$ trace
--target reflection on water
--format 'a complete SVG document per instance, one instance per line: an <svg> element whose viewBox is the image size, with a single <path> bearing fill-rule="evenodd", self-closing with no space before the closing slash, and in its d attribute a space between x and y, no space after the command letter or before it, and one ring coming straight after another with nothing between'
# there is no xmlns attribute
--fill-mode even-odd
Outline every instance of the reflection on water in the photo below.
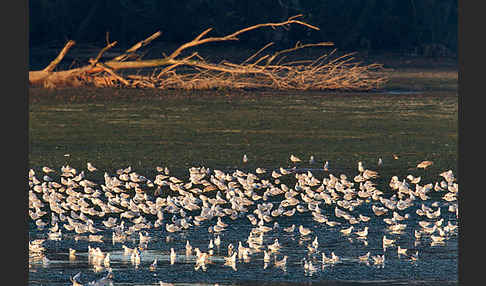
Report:
<svg viewBox="0 0 486 286"><path fill-rule="evenodd" d="M104 277L108 268L113 272L115 284L158 283L162 281L176 283L210 283L229 284L240 281L280 281L363 280L391 282L397 280L457 280L457 202L454 198L458 187L451 173L444 173L437 178L437 190L433 187L435 182L416 184L410 183L411 178L398 182L396 187L372 186L372 178L361 180L358 172L348 179L322 170L306 171L302 169L278 169L271 172L281 174L276 180L268 172L257 176L253 173L239 170L225 173L217 170L207 172L186 190L170 191L170 176L157 183L164 187L161 195L153 194L155 187L150 188L143 184L147 196L143 199L133 197L138 192L120 185L117 190L131 200L127 207L117 206L124 211L135 208L134 202L149 204L158 202L163 217L158 227L154 226L160 215L140 211L131 219L123 218L125 229L122 238L114 238L118 226L106 227L107 216L121 218L115 213L88 215L90 209L104 209L110 203L114 204L109 179L103 182L92 182L88 175L78 183L90 182L94 190L105 190L93 198L93 193L80 186L69 191L40 181L33 174L30 182L33 187L30 192L31 204L40 205L39 200L47 199L43 208L47 213L40 219L50 223L41 231L31 220L30 241L45 239L41 246L45 249L38 257L31 252L29 281L31 285L55 281L62 285L79 272L79 281L84 283ZM80 207L86 212L70 210L64 212L65 217L52 211L57 203L62 205L74 196L87 198L96 203ZM98 231L79 234L62 228L60 237L52 237L52 225L84 224L83 218ZM190 189L207 201L195 200L198 210L189 211L184 203L176 203L176 198L193 198ZM248 254L238 255L234 264L225 263L230 243L238 253L240 242L242 248L248 248ZM196 248L210 255L204 267L197 270ZM197 186L206 179L220 185L218 189L202 192ZM167 230L168 225L180 225L183 219L189 224L188 228L173 232ZM232 197L231 192L241 194L248 202L246 206L236 204L237 194ZM287 228L293 225L308 227L312 234L303 235L296 226L292 231ZM98 263L92 253L97 249L102 253ZM216 233L214 229L220 222L228 225ZM285 256L289 256L283 268L276 265ZM134 263L132 251L138 251L140 259ZM383 264L374 259L380 255L386 256ZM282 214L294 208L298 210L289 216ZM186 243L192 246L193 252L186 253ZM252 225L248 216L256 217L257 223ZM397 247L408 249L403 253L398 255ZM279 247L270 252L277 239ZM263 260L267 250L270 256L269 260ZM164 204L157 197L174 203ZM390 190L380 194L377 188ZM175 258L171 259L171 248L175 251ZM204 212L206 217L196 226ZM359 259L368 252L370 256L365 259ZM69 249L76 250L75 255L70 255ZM154 182L157 178L142 177ZM220 238L220 244L214 245L215 240ZM391 242L385 246L384 237ZM369 233L362 233L367 225ZM150 268L156 259L156 268ZM113 179L122 175L111 174ZM435 242L439 236L442 242Z"/></svg>

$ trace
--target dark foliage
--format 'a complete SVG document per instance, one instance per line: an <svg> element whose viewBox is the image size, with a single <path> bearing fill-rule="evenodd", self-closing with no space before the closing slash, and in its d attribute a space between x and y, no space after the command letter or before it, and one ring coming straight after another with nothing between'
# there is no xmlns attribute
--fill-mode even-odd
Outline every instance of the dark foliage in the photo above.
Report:
<svg viewBox="0 0 486 286"><path fill-rule="evenodd" d="M341 50L376 50L403 51L428 55L456 54L457 48L457 30L458 8L457 0L402 0L398 1L368 0L336 0L332 1L314 0L272 0L250 1L228 0L165 0L107 0L85 1L33 0L29 2L30 46L40 46L49 44L62 45L70 38L80 43L104 44L106 32L110 32L110 39L118 41L121 46L127 46L158 30L162 31L161 41L171 42L175 44L190 40L206 28L213 27L212 35L223 35L253 24L269 22L278 22L296 14L303 14L305 22L321 27L321 31L310 31L302 27L291 27L289 31L281 29L276 31L268 30L256 31L242 37L239 44L254 47L261 47L262 43L273 41L283 44L292 44L299 40L306 42L333 41Z"/></svg>

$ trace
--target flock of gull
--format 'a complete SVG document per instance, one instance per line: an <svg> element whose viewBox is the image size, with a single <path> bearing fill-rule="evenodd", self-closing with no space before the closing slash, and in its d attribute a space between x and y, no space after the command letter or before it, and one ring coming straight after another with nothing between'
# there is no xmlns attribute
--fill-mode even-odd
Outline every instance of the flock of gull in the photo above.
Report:
<svg viewBox="0 0 486 286"><path fill-rule="evenodd" d="M351 178L344 174L334 175L329 169L329 162L325 162L318 171L322 176L315 176L310 169L286 168L225 171L203 167L190 167L188 179L183 180L172 175L167 167L157 167L153 179L139 174L130 167L119 169L113 174L104 171L103 181L95 182L88 177L97 174L101 177L102 172L89 162L85 171L62 165L60 171L45 167L40 170L29 169L29 216L32 228L45 235L29 241L29 268L36 264L48 265L51 261L47 258L45 240L61 240L68 235L90 242L115 242L135 267L146 267L151 271L157 271L157 257L148 265L141 265L141 259L155 235L165 234L166 238L198 229L207 231L210 238L206 247L194 247L188 239L182 249L171 248L166 256L171 265L182 259L194 263L194 271L205 271L214 264L222 264L236 271L238 263L247 263L251 260L261 261L264 268L273 267L286 271L288 256L285 252L286 247L280 238L281 234L296 236L305 252L299 261L307 275L345 261L380 267L385 265L387 257L393 255L415 262L422 256L417 249L408 249L398 243L398 237L406 232L415 239L415 244L426 242L433 246L443 244L457 233L458 208L457 204L458 184L451 170L440 173L438 182L424 184L421 179L410 174L403 178L392 176L385 186L377 186L378 171L365 168L363 162L358 162L357 173ZM379 247L355 257L341 257L321 244L315 228L323 228L337 233L343 240L356 241L367 247L369 232L383 231ZM88 249L69 249L69 260L75 260L80 253L87 253L89 263L95 272L107 271L106 276L85 285L103 285L113 278L110 253L100 248L88 245ZM247 240L224 241L225 233L235 229L235 222L249 224ZM73 285L81 285L81 272L71 278ZM432 165L432 161L424 161L416 166L424 169ZM302 161L292 154L289 160L296 166ZM298 215L309 217L312 222L297 219ZM135 246L129 247L130 237L138 242ZM383 166L380 158L376 170ZM316 164L312 156L309 163ZM171 285L161 281L159 285ZM243 162L248 160L245 154Z"/></svg>

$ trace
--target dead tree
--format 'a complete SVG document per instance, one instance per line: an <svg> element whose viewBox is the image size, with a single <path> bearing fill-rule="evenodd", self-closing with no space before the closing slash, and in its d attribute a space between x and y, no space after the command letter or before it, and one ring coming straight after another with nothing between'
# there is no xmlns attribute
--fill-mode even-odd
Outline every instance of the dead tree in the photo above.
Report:
<svg viewBox="0 0 486 286"><path fill-rule="evenodd" d="M265 88L302 90L321 89L367 90L379 87L386 81L385 75L381 72L382 66L378 64L362 65L353 61L352 53L332 59L336 49L313 60L304 60L289 62L285 62L286 54L310 47L329 47L334 45L330 42L325 42L309 44L296 43L294 47L272 53L263 53L274 43L268 43L256 53L241 63L237 64L226 61L218 63L209 63L196 52L181 58L182 52L187 49L212 42L237 41L239 35L259 28L270 27L274 29L278 27L288 28L292 24L302 25L310 29L320 29L297 19L303 15L296 15L283 22L275 23L267 23L251 26L222 37L206 37L212 29L208 28L191 41L180 46L168 56L154 59L140 59L135 52L142 47L146 46L161 35L159 31L128 49L123 54L104 62L99 61L103 54L118 43L107 40L106 46L100 50L96 57L90 59L87 65L69 70L53 71L75 42L69 41L54 60L43 70L29 72L29 84L47 87L77 86L82 85L134 87L204 89L217 87L240 88ZM151 75L140 75L130 74L124 77L118 72L126 69L153 69Z"/></svg>

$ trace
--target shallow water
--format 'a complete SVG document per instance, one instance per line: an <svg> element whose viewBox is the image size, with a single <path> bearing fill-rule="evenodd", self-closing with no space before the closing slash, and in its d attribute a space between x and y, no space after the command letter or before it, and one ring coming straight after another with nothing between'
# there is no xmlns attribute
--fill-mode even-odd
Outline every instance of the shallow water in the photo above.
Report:
<svg viewBox="0 0 486 286"><path fill-rule="evenodd" d="M190 166L204 165L216 168L240 168L242 155L246 153L249 159L247 166L251 168L289 166L288 156L293 153L306 161L312 154L318 162L329 161L334 169L354 167L357 160L374 165L380 156L388 170L405 172L422 160L434 160L433 170L440 171L446 168L456 169L457 151L457 94L440 92L408 95L399 95L364 93L304 93L300 94L248 93L241 95L231 95L221 92L198 95L160 95L155 91L123 90L78 90L72 89L44 94L40 91L31 91L31 102L29 106L29 164L34 167L44 165L59 166L69 164L76 168L84 168L87 161L91 161L101 168L108 170L130 165L141 173L148 174L158 165L168 166L175 174L184 174ZM394 160L392 154L398 155L399 160Z"/></svg>
<svg viewBox="0 0 486 286"><path fill-rule="evenodd" d="M291 167L290 154L298 155L303 162L297 165L303 173L309 169L320 180L331 173L337 176L344 173L351 179L357 174L356 161L362 161L366 167L375 170L378 158L384 159L376 187L391 194L387 185L393 174L402 179L409 174L422 177L423 184L439 181L438 173L451 169L456 176L457 144L457 94L435 93L406 95L400 94L283 94L276 96L261 94L229 96L220 94L209 96L181 96L137 95L137 91L110 91L105 93L132 93L118 96L95 95L93 90L72 102L70 95L39 99L30 103L29 134L29 165L40 174L42 165L57 169L67 164L84 171L89 160L102 171L88 174L90 180L102 183L104 170L113 175L116 169L131 166L138 173L152 179L156 176L155 166L167 166L173 176L187 179L187 169L192 166L204 166L229 172L237 169L254 172L256 167L274 169ZM219 250L215 249L214 263L209 265L206 271L194 271L194 257L183 257L186 239L195 247L207 250L209 239L215 237L207 231L208 224L175 234L168 233L164 228L148 231L152 238L143 252L141 264L136 268L123 253L122 244L132 247L138 245L138 233L123 243L111 243L111 231L104 231L103 243L75 239L75 235L66 231L61 241L47 240L44 244L49 263L31 262L29 270L29 285L67 285L70 278L80 271L82 283L101 278L107 271L96 273L88 261L88 245L110 253L115 285L157 285L159 280L179 285L286 282L308 282L338 284L347 282L360 284L453 283L457 282L457 235L451 235L443 244L431 246L429 237L425 236L416 242L413 233L418 220L424 220L414 212L423 203L428 206L438 200L445 222L457 223L455 214L447 211L450 203L435 197L427 201L418 200L406 211L410 216L403 234L392 234L385 231L386 224L380 219L354 225L356 231L367 225L371 228L366 245L354 235L347 237L338 232L343 226L331 227L313 221L310 212L276 218L281 228L264 235L264 245L271 244L277 237L282 247L277 258L289 255L286 270L274 267L273 262L264 270L263 252L252 254L249 262L237 261L236 270L222 264L228 244L246 240L252 227L244 216L236 220L224 219L230 226L220 234L222 242ZM342 259L341 264L322 266L320 254L309 257L307 247L317 234L320 250L329 256L332 250ZM395 245L382 252L381 239L385 233L411 252L419 251L419 258L416 262L397 254ZM386 261L383 267L358 262L356 257L369 251L373 255L385 253ZM303 240L298 233L288 234L280 229L293 224L309 226L314 232L308 240ZM32 221L29 231L30 240L46 237L46 231L38 231ZM318 271L306 274L302 264L304 258L312 261ZM365 203L352 212L373 216L370 207L372 203ZM435 163L424 171L414 167L424 159ZM168 258L170 248L174 248L179 256L172 266ZM73 262L68 259L68 248L77 249L78 254ZM148 267L156 257L158 261L157 271L149 271ZM322 171L322 162L330 161L330 172ZM312 154L318 163L312 165L306 162ZM332 218L335 207L323 208ZM245 165L240 160L247 153L249 160ZM277 203L279 198L269 198Z"/></svg>

